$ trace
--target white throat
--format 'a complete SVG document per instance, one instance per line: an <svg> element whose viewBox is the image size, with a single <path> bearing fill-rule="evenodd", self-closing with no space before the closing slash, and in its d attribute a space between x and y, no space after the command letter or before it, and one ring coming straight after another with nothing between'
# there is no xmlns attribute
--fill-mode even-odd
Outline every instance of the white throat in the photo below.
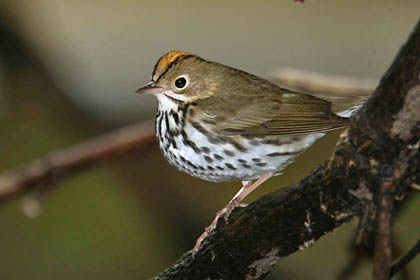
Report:
<svg viewBox="0 0 420 280"><path fill-rule="evenodd" d="M158 100L158 104L160 112L161 111L168 111L172 110L177 111L178 107L178 103L173 100L165 95L160 93L155 95Z"/></svg>

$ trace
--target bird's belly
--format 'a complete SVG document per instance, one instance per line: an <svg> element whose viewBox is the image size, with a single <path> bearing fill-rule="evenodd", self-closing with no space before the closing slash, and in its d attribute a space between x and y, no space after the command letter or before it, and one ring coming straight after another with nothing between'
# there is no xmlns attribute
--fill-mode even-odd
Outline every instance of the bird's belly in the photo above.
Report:
<svg viewBox="0 0 420 280"><path fill-rule="evenodd" d="M190 124L186 124L184 128L184 132L176 135L170 134L157 130L160 149L168 161L179 169L193 176L206 180L219 182L224 181L248 181L257 179L267 172L273 172L278 173L290 163L302 152L318 139L324 135L324 133L317 133L305 135L285 136L244 137L240 136L222 137L218 137L203 129L198 129Z"/></svg>

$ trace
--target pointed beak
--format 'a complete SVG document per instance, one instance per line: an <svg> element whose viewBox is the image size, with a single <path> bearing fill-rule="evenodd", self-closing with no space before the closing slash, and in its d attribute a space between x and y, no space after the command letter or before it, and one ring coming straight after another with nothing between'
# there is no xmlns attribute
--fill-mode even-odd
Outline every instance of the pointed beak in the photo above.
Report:
<svg viewBox="0 0 420 280"><path fill-rule="evenodd" d="M142 87L137 90L136 89L136 93L141 94L154 94L161 93L165 91L165 89L157 85L153 82L149 82L149 83Z"/></svg>

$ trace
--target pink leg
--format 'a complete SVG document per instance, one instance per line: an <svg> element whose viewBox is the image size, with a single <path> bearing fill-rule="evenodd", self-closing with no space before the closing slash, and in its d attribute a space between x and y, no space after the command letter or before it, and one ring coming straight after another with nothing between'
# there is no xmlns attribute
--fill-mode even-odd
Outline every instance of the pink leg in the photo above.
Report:
<svg viewBox="0 0 420 280"><path fill-rule="evenodd" d="M216 228L219 218L224 215L224 218L227 224L228 218L233 210L237 207L242 205L241 203L244 198L253 191L259 186L275 174L272 172L265 174L261 177L253 182L244 182L243 187L239 191L225 207L217 212L215 219L212 222L205 230L203 234L198 238L194 247L193 250L196 251L198 250L202 242L208 235L212 231Z"/></svg>

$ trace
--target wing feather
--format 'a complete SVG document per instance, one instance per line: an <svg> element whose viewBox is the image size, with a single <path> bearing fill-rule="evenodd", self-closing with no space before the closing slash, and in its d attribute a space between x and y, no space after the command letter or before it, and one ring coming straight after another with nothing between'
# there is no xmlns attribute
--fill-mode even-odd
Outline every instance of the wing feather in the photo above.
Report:
<svg viewBox="0 0 420 280"><path fill-rule="evenodd" d="M197 103L203 111L201 117L211 119L216 125L212 128L224 135L250 135L250 136L303 134L328 131L341 128L348 125L348 119L337 116L331 110L331 102L306 94L302 94L279 88L279 91L267 91L257 94L240 94L236 95L228 94L222 94L201 100Z"/></svg>

